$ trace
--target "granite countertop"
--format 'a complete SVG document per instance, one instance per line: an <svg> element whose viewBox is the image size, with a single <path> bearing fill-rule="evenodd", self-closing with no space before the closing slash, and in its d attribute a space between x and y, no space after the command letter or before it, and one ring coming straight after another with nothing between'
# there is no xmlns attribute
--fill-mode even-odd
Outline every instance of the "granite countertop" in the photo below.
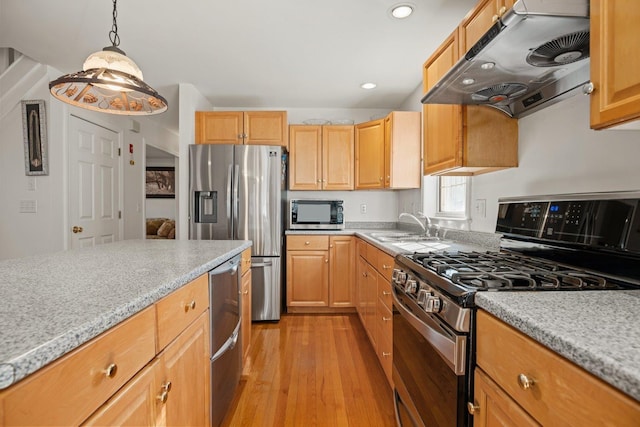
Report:
<svg viewBox="0 0 640 427"><path fill-rule="evenodd" d="M94 247L0 261L0 390L9 386L145 308L177 289L251 246L251 241L126 240Z"/></svg>
<svg viewBox="0 0 640 427"><path fill-rule="evenodd" d="M608 383L640 401L640 310L640 290L623 291L527 292L480 292L476 294L475 303L480 307Z"/></svg>
<svg viewBox="0 0 640 427"><path fill-rule="evenodd" d="M443 238L439 240L432 240L428 241L431 247L417 251L478 251L482 252L489 251L499 251L501 235L492 233L452 230L447 229L445 233L442 229L440 235L444 234ZM404 249L412 247L411 242L401 243L397 245L398 242L382 242L371 235L375 233L391 233L411 231L418 232L413 229L397 228L380 228L378 227L368 228L366 223L361 223L359 228L347 228L340 230L286 230L285 235L354 235L363 239L392 256L403 253L412 253L415 249Z"/></svg>

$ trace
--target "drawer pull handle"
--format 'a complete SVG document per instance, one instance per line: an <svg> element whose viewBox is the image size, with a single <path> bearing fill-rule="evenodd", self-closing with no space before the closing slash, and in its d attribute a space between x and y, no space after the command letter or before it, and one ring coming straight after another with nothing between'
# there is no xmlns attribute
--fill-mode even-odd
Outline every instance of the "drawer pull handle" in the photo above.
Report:
<svg viewBox="0 0 640 427"><path fill-rule="evenodd" d="M382 291L383 296L387 296L391 295L391 292L387 291Z"/></svg>
<svg viewBox="0 0 640 427"><path fill-rule="evenodd" d="M391 352L382 352L383 357L387 357L391 356Z"/></svg>
<svg viewBox="0 0 640 427"><path fill-rule="evenodd" d="M249 291L247 290L246 290L241 293L244 295L248 295Z"/></svg>
<svg viewBox="0 0 640 427"><path fill-rule="evenodd" d="M480 407L479 405L475 404L475 402L467 402L467 410L469 414L474 415L477 413L479 413Z"/></svg>
<svg viewBox="0 0 640 427"><path fill-rule="evenodd" d="M158 402L159 400L163 404L167 402L169 393L171 391L172 383L168 381L162 385L161 388L161 393L157 396Z"/></svg>
<svg viewBox="0 0 640 427"><path fill-rule="evenodd" d="M194 310L196 308L196 304L195 300L192 300L191 302L185 305L185 312L187 312L190 310L188 309Z"/></svg>
<svg viewBox="0 0 640 427"><path fill-rule="evenodd" d="M393 320L389 317L384 317L383 315L383 321L387 322L391 320Z"/></svg>
<svg viewBox="0 0 640 427"><path fill-rule="evenodd" d="M518 383L520 387L524 390L528 390L528 389L532 388L535 383L534 379L531 378L526 375L522 373L518 375Z"/></svg>
<svg viewBox="0 0 640 427"><path fill-rule="evenodd" d="M384 264L383 265L383 269L390 269L393 267L385 264Z"/></svg>
<svg viewBox="0 0 640 427"><path fill-rule="evenodd" d="M106 377L109 378L114 378L117 373L117 366L115 363L111 363L103 372L104 372Z"/></svg>

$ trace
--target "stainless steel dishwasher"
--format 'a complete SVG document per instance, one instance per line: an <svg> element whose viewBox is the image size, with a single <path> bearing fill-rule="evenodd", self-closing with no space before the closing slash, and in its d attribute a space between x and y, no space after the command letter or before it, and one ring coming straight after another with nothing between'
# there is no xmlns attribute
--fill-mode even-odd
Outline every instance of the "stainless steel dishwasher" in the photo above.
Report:
<svg viewBox="0 0 640 427"><path fill-rule="evenodd" d="M239 272L240 254L210 271L209 276L209 283L211 330L211 420L213 426L219 426L224 418L233 399L242 372L242 346L239 342L241 322L240 293L240 276Z"/></svg>

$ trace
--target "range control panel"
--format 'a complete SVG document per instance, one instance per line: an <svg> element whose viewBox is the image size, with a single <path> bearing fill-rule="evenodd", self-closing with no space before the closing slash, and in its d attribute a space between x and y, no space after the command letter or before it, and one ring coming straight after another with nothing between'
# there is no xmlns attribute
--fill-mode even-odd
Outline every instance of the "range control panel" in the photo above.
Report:
<svg viewBox="0 0 640 427"><path fill-rule="evenodd" d="M501 202L499 206L496 232L515 237L528 237L541 240L573 243L581 245L619 249L624 249L634 245L640 235L640 214L637 209L640 199L614 199L608 200L585 200Z"/></svg>

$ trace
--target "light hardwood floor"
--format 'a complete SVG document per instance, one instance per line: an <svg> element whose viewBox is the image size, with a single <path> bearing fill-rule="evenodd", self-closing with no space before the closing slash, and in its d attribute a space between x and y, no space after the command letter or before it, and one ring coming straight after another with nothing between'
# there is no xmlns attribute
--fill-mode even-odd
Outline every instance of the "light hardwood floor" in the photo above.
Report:
<svg viewBox="0 0 640 427"><path fill-rule="evenodd" d="M340 315L283 315L279 323L254 323L252 327L252 339L250 352L239 388L223 426L387 426L395 426L392 392L365 332L356 313Z"/></svg>

